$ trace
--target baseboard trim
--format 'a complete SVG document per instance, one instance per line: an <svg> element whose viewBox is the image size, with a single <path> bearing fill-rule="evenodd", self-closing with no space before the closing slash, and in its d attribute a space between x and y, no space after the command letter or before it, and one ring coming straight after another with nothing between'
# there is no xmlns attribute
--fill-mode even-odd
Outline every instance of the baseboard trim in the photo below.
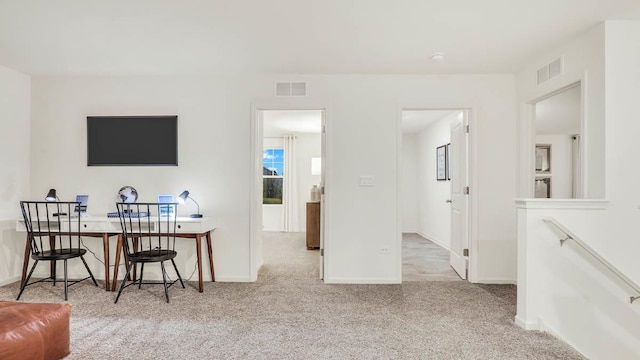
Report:
<svg viewBox="0 0 640 360"><path fill-rule="evenodd" d="M216 282L253 282L250 278L246 277L232 277L216 276Z"/></svg>
<svg viewBox="0 0 640 360"><path fill-rule="evenodd" d="M539 323L534 321L526 321L518 316L516 316L515 319L515 324L520 327L526 330L538 330L539 326Z"/></svg>
<svg viewBox="0 0 640 360"><path fill-rule="evenodd" d="M385 278L329 278L325 277L324 282L327 284L401 284L401 281L397 279Z"/></svg>
<svg viewBox="0 0 640 360"><path fill-rule="evenodd" d="M541 317L538 317L537 328L536 330L547 333L571 347L582 355L586 358L590 358L579 349L572 343L568 341L562 336L554 329L547 324Z"/></svg>
<svg viewBox="0 0 640 360"><path fill-rule="evenodd" d="M434 237L427 234L423 233L419 231L416 231L417 234L435 243L441 247L448 251L450 251L450 246L445 245L443 242Z"/></svg>
<svg viewBox="0 0 640 360"><path fill-rule="evenodd" d="M517 285L517 281L516 279L506 278L479 278L476 283L483 284L490 284Z"/></svg>
<svg viewBox="0 0 640 360"><path fill-rule="evenodd" d="M21 276L16 276L14 277L13 277L0 281L0 286L3 286L11 284L20 280L21 278Z"/></svg>

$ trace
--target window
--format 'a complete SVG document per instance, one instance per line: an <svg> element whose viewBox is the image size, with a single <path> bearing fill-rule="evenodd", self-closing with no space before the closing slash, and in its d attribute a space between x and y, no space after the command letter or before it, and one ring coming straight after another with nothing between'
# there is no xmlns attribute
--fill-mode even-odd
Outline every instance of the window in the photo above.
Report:
<svg viewBox="0 0 640 360"><path fill-rule="evenodd" d="M263 149L263 204L282 204L283 194L284 155L284 149Z"/></svg>

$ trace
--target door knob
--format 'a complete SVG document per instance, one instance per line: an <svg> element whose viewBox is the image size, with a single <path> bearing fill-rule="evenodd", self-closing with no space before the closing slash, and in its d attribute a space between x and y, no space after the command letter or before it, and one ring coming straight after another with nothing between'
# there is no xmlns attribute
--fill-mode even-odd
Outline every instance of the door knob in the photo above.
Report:
<svg viewBox="0 0 640 360"><path fill-rule="evenodd" d="M452 203L452 200L448 199L447 198L446 203Z"/></svg>

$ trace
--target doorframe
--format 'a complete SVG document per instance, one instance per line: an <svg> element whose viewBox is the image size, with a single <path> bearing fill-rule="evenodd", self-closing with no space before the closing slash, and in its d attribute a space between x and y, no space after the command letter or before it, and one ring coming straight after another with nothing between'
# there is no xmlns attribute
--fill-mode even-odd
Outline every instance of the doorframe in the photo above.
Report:
<svg viewBox="0 0 640 360"><path fill-rule="evenodd" d="M477 198L478 180L477 176L478 172L477 166L478 162L477 139L478 133L477 128L477 105L470 106L466 104L459 106L448 106L444 107L417 105L401 105L397 107L397 119L396 124L397 138L396 142L397 146L396 150L397 154L397 188L396 245L397 251L396 266L399 282L402 283L402 186L402 172L403 168L402 159L402 115L403 111L421 110L428 111L449 110L453 111L457 110L466 111L470 130L468 134L468 143L467 170L470 192L468 199L467 242L469 246L469 250L468 281L474 283L478 282L478 203Z"/></svg>
<svg viewBox="0 0 640 360"><path fill-rule="evenodd" d="M320 133L325 145L323 154L321 154L323 175L321 179L324 190L322 197L320 242L321 246L321 260L323 264L323 283L325 278L329 264L327 260L327 255L330 244L328 233L330 222L326 215L330 202L330 189L327 175L330 173L331 153L329 110L329 106L326 102L310 101L306 99L267 99L252 102L250 109L250 170L251 178L249 191L250 195L249 254L250 252L249 265L250 281L257 281L258 273L263 264L262 247L260 235L262 225L261 208L258 203L262 196L257 192L262 173L258 166L262 161L263 121L261 111L286 110L317 110L324 111L323 122L324 131Z"/></svg>
<svg viewBox="0 0 640 360"><path fill-rule="evenodd" d="M581 198L586 198L588 186L587 168L588 164L586 160L587 155L586 151L587 147L588 139L585 122L587 117L585 104L587 91L586 73L579 77L550 90L544 94L520 103L520 117L518 147L518 175L516 192L518 198L534 198L535 164L535 134L536 120L535 107L537 103L577 86L581 87L580 104L580 149L581 155L580 159L582 172L582 194Z"/></svg>

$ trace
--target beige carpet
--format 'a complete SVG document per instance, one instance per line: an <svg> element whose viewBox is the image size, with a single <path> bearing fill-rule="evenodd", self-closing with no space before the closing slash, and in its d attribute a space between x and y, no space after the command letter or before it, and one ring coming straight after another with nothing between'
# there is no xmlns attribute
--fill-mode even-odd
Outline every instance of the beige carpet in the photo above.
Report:
<svg viewBox="0 0 640 360"><path fill-rule="evenodd" d="M514 325L515 305L515 288L511 286L477 286L464 281L410 282L400 285L326 285L317 279L317 251L306 251L303 234L269 234L265 238L265 263L257 283L206 283L204 294L197 293L197 283L190 282L185 290L177 286L170 289L171 304L163 302L162 286L147 286L140 290L128 288L117 304L113 304L115 295L84 282L71 288L69 296L72 304L71 337L72 354L67 359L581 359L579 355L568 346L543 333L525 331ZM62 288L41 284L26 289L22 300L30 302L61 302ZM17 283L0 288L0 300L14 300L18 290Z"/></svg>

